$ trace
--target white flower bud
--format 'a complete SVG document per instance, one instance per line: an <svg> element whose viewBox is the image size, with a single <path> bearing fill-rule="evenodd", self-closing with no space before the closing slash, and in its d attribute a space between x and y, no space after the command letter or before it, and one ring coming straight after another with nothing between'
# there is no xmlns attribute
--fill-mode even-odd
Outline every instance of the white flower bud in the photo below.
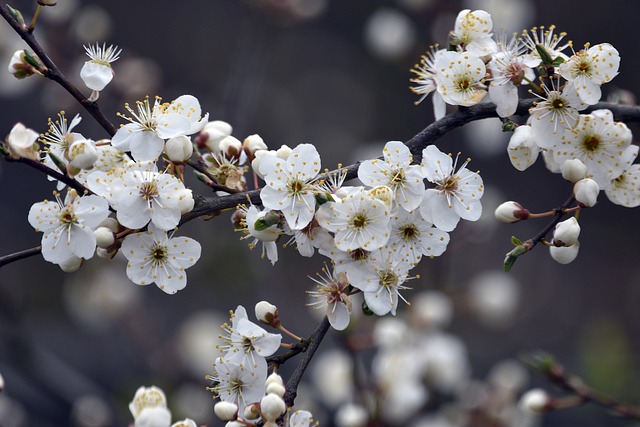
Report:
<svg viewBox="0 0 640 427"><path fill-rule="evenodd" d="M217 121L208 122L200 133L202 139L204 139L204 145L213 153L219 153L219 144L222 139L231 134L233 130L231 125L226 122L217 120Z"/></svg>
<svg viewBox="0 0 640 427"><path fill-rule="evenodd" d="M514 223L519 221L528 219L529 215L529 211L523 207L520 203L513 201L509 201L501 204L497 207L494 213L495 217L500 221L507 223Z"/></svg>
<svg viewBox="0 0 640 427"><path fill-rule="evenodd" d="M229 421L237 419L237 415L238 407L235 403L223 401L218 401L214 406L214 412L219 419L223 421Z"/></svg>
<svg viewBox="0 0 640 427"><path fill-rule="evenodd" d="M268 148L266 144L260 136L256 134L254 134L247 137L243 142L243 148L249 159L253 160L257 151L268 150Z"/></svg>
<svg viewBox="0 0 640 427"><path fill-rule="evenodd" d="M187 418L181 421L178 421L172 424L171 427L198 427L196 423L191 419Z"/></svg>
<svg viewBox="0 0 640 427"><path fill-rule="evenodd" d="M277 150L276 151L276 156L286 161L293 150L288 146L287 145L283 145Z"/></svg>
<svg viewBox="0 0 640 427"><path fill-rule="evenodd" d="M268 376L265 382L265 385L268 385L274 383L284 386L284 382L281 376L274 372L272 374Z"/></svg>
<svg viewBox="0 0 640 427"><path fill-rule="evenodd" d="M18 79L22 79L32 75L35 73L34 67L25 60L25 50L17 50L13 55L8 66L8 72Z"/></svg>
<svg viewBox="0 0 640 427"><path fill-rule="evenodd" d="M351 403L348 403L343 405L336 411L335 422L338 427L363 427L367 424L368 416L366 409L359 405Z"/></svg>
<svg viewBox="0 0 640 427"><path fill-rule="evenodd" d="M72 166L78 169L91 169L98 158L98 152L92 140L77 140L70 145L68 152L68 158Z"/></svg>
<svg viewBox="0 0 640 427"><path fill-rule="evenodd" d="M110 247L115 241L115 237L113 232L109 228L105 227L98 227L94 232L94 236L96 240L96 244L98 248L103 248L105 249Z"/></svg>
<svg viewBox="0 0 640 427"><path fill-rule="evenodd" d="M557 262L561 264L568 264L575 260L578 254L580 245L578 242L571 246L560 246L562 247L550 246L549 248L551 257Z"/></svg>
<svg viewBox="0 0 640 427"><path fill-rule="evenodd" d="M61 270L67 273L69 273L77 271L81 266L83 262L83 259L75 256L71 256L71 257L60 263L59 266Z"/></svg>
<svg viewBox="0 0 640 427"><path fill-rule="evenodd" d="M260 407L258 403L252 403L244 408L243 415L244 413L244 418L248 420L254 420L260 417Z"/></svg>
<svg viewBox="0 0 640 427"><path fill-rule="evenodd" d="M193 209L195 205L195 201L193 197L192 190L186 188L180 191L178 195L178 206L180 209L181 214L185 214L189 212Z"/></svg>
<svg viewBox="0 0 640 427"><path fill-rule="evenodd" d="M592 207L596 204L598 195L600 189L597 183L593 179L585 178L575 183L574 188L574 196L581 205L585 207Z"/></svg>
<svg viewBox="0 0 640 427"><path fill-rule="evenodd" d="M573 183L585 178L587 170L586 166L581 160L577 159L571 159L564 162L561 168L563 178Z"/></svg>
<svg viewBox="0 0 640 427"><path fill-rule="evenodd" d="M169 427L171 423L171 412L165 407L158 406L154 407L147 407L143 408L138 417L135 417L134 427Z"/></svg>
<svg viewBox="0 0 640 427"><path fill-rule="evenodd" d="M193 152L193 145L190 138L184 135L180 135L169 139L165 144L164 151L168 159L173 162L178 163L182 163L188 160L192 156Z"/></svg>
<svg viewBox="0 0 640 427"><path fill-rule="evenodd" d="M544 413L551 401L550 397L545 390L541 389L532 389L523 394L519 401L519 405L521 409L530 413L537 414Z"/></svg>
<svg viewBox="0 0 640 427"><path fill-rule="evenodd" d="M580 231L580 227L576 218L572 217L564 221L558 223L555 227L553 235L553 242L555 246L571 246L577 243L579 237Z"/></svg>
<svg viewBox="0 0 640 427"><path fill-rule="evenodd" d="M238 139L230 135L223 138L219 143L219 151L228 159L239 159L241 153L243 149L243 144Z"/></svg>
<svg viewBox="0 0 640 427"><path fill-rule="evenodd" d="M274 305L266 301L261 301L255 305L255 316L259 321L268 325L272 325L273 321L278 318L278 308Z"/></svg>
<svg viewBox="0 0 640 427"><path fill-rule="evenodd" d="M105 227L112 231L113 233L117 233L119 230L119 224L118 222L115 218L109 217L100 223L99 227Z"/></svg>
<svg viewBox="0 0 640 427"><path fill-rule="evenodd" d="M90 61L86 61L80 72L80 77L88 88L97 91L103 90L106 86L112 80L114 73L110 65Z"/></svg>
<svg viewBox="0 0 640 427"><path fill-rule="evenodd" d="M286 405L284 401L280 396L273 394L268 394L262 398L260 402L260 407L263 418L267 421L273 422L286 412Z"/></svg>
<svg viewBox="0 0 640 427"><path fill-rule="evenodd" d="M266 386L266 393L269 394L274 394L282 398L283 398L286 392L286 390L284 386L280 384L276 383L271 383Z"/></svg>
<svg viewBox="0 0 640 427"><path fill-rule="evenodd" d="M540 150L533 137L531 126L527 125L523 125L517 127L511 137L507 147L508 151L509 159L514 167L519 171L523 171L530 167L536 160L540 151Z"/></svg>
<svg viewBox="0 0 640 427"><path fill-rule="evenodd" d="M260 163L262 158L269 156L276 156L276 151L272 150L259 150L254 153L254 157L251 163L252 170L261 178L264 179L264 175L260 171Z"/></svg>
<svg viewBox="0 0 640 427"><path fill-rule="evenodd" d="M114 257L118 250L117 248L102 248L98 247L97 249L96 247L96 256L100 258L107 259L111 259Z"/></svg>
<svg viewBox="0 0 640 427"><path fill-rule="evenodd" d="M15 123L7 138L7 142L10 150L16 157L28 158L34 160L38 159L38 150L39 148L36 141L39 136L39 134L31 129L27 128L21 123Z"/></svg>

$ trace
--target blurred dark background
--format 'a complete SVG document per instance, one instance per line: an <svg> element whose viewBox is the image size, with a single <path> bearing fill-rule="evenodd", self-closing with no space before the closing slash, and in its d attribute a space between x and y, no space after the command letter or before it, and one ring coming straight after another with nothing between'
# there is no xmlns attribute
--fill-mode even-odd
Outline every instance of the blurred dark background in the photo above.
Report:
<svg viewBox="0 0 640 427"><path fill-rule="evenodd" d="M79 69L86 59L81 45L97 41L118 44L124 51L113 67L117 76L99 98L100 107L117 125L124 103L157 95L168 101L182 94L195 94L210 119L230 122L238 139L258 132L271 148L308 142L316 145L325 168L377 156L386 140L407 140L433 121L430 99L415 107L416 96L409 90L410 69L431 43L444 43L460 9L486 9L493 15L494 31L516 32L534 25L554 25L580 48L585 42L613 44L621 54L621 74L603 88L605 96L621 89L640 94L637 21L640 3L618 0L608 2L501 0L455 1L433 0L237 0L162 2L60 0L57 7L43 10L36 34L55 62L80 89ZM320 258L302 259L292 248L280 250L280 260L273 268L232 231L228 212L210 221L193 221L179 231L203 244L202 260L188 271L188 287L172 297L153 286L138 287L127 280L123 260L91 259L77 273L67 274L36 256L0 269L0 372L7 386L0 398L0 426L125 425L132 420L126 407L139 385L158 385L166 391L175 420L189 416L201 424L217 425L204 378L215 357L215 339L230 310L243 303L251 314L254 303L264 298L280 306L282 319L301 335L309 335L317 322L303 303L312 283L307 277L323 267ZM551 209L565 201L571 186L538 163L522 174L510 166L506 153L507 136L501 133L499 122L488 120L454 131L437 143L440 148L472 157L471 169L479 169L488 189L483 202L487 216L476 223L461 224L453 233L449 249L441 258L423 261L412 293L434 288L449 295L454 304L454 319L448 330L465 342L471 377L482 380L496 362L539 348L551 352L588 383L625 401L640 403L640 299L638 211L612 205L602 193L597 207L581 213L581 253L576 261L564 267L554 262L542 246L518 261L508 277L499 271L512 234L524 239L534 235L544 222L504 225L493 220L492 210L503 200L518 200L533 212ZM69 118L79 112L84 118L77 131L96 140L108 136L57 84L34 77L19 82L5 72L0 73L0 132L5 137L16 121L44 133L48 119L64 108ZM25 166L1 162L0 167L0 256L38 245L41 237L26 222L30 205L50 197L55 185ZM587 407L553 413L537 421L544 426L630 426L597 408ZM0 22L0 57L5 65L13 52L25 45ZM18 1L12 4L30 20L36 1ZM339 346L339 334L330 331L325 348ZM549 384L532 374L526 388ZM191 179L193 192L207 194L208 188ZM333 425L320 409L316 415L322 425ZM370 330L372 321L362 320L361 327Z"/></svg>

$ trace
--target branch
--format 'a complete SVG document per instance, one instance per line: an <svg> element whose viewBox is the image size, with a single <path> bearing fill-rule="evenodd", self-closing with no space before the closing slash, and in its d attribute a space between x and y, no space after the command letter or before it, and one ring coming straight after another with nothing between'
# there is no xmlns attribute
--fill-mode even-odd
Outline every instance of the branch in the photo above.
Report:
<svg viewBox="0 0 640 427"><path fill-rule="evenodd" d="M582 379L574 375L567 373L562 365L555 360L554 356L543 352L522 357L524 363L537 372L543 375L551 382L562 389L570 392L579 398L572 406L581 405L587 403L592 403L610 410L616 416L622 418L640 420L640 409L636 407L621 403L604 394L597 392L584 383ZM560 407L554 407L552 403L549 409L560 409Z"/></svg>
<svg viewBox="0 0 640 427"><path fill-rule="evenodd" d="M99 108L96 102L91 102L73 85L69 81L49 57L33 35L26 26L21 24L15 20L8 10L6 5L0 5L0 14L11 26L15 31L27 44L39 58L46 67L42 72L45 77L58 83L82 105L85 109L105 130L111 136L115 135L117 129L102 112Z"/></svg>
<svg viewBox="0 0 640 427"><path fill-rule="evenodd" d="M321 342L326 334L330 326L330 324L326 315L323 320L308 339L308 345L304 354L298 365L286 384L285 402L287 406L292 407L296 398L298 386L304 373L305 372Z"/></svg>
<svg viewBox="0 0 640 427"><path fill-rule="evenodd" d="M55 179L64 183L77 191L81 194L93 194L93 192L88 189L78 181L51 168L39 161L23 157L17 158L13 158L9 156L5 156L5 159L10 162L14 162L23 163Z"/></svg>
<svg viewBox="0 0 640 427"><path fill-rule="evenodd" d="M41 253L41 246L36 247L17 252L4 256L0 257L0 268L7 264L37 255Z"/></svg>

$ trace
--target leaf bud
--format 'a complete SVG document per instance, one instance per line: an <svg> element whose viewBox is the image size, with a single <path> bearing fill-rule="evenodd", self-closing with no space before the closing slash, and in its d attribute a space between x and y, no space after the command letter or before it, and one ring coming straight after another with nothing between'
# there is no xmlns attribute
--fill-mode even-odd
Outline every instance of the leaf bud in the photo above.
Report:
<svg viewBox="0 0 640 427"><path fill-rule="evenodd" d="M558 223L555 227L553 235L553 242L555 246L571 246L577 243L579 237L580 231L580 227L576 218L572 217L564 221Z"/></svg>
<svg viewBox="0 0 640 427"><path fill-rule="evenodd" d="M260 322L270 326L277 327L280 323L278 316L278 308L274 305L266 301L259 301L255 306L255 316Z"/></svg>
<svg viewBox="0 0 640 427"><path fill-rule="evenodd" d="M8 72L18 79L23 79L37 73L37 69L27 61L26 55L27 55L25 50L17 50L13 55L10 60L8 67Z"/></svg>
<svg viewBox="0 0 640 427"><path fill-rule="evenodd" d="M600 190L599 185L592 179L588 178L584 178L575 183L574 188L574 195L575 199L579 202L582 207L592 207L596 204L598 195Z"/></svg>
<svg viewBox="0 0 640 427"><path fill-rule="evenodd" d="M530 212L526 209L519 203L514 201L508 201L499 205L496 209L494 213L495 217L500 221L507 223L514 223L519 221L528 219Z"/></svg>
<svg viewBox="0 0 640 427"><path fill-rule="evenodd" d="M561 167L562 177L566 180L575 183L580 180L586 177L587 168L581 160L577 159L571 159L564 162Z"/></svg>
<svg viewBox="0 0 640 427"><path fill-rule="evenodd" d="M171 162L178 163L184 163L192 156L193 152L193 145L190 138L184 135L180 135L169 139L165 144L164 151L167 157Z"/></svg>
<svg viewBox="0 0 640 427"><path fill-rule="evenodd" d="M231 421L237 419L238 406L234 403L225 401L218 401L214 406L214 412L219 419L223 421Z"/></svg>

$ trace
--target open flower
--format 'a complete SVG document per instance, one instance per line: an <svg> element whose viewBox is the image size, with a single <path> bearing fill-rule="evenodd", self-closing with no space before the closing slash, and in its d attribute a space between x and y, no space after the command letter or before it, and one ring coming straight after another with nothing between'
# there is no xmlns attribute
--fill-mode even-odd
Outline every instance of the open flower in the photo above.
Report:
<svg viewBox="0 0 640 427"><path fill-rule="evenodd" d="M114 73L110 64L118 59L121 51L117 46L110 45L108 48L104 43L102 47L97 43L94 45L84 46L86 53L89 57L90 61L85 62L80 72L80 76L87 87L93 91L89 100L94 101L98 99L98 93L104 89L108 83L112 80Z"/></svg>
<svg viewBox="0 0 640 427"><path fill-rule="evenodd" d="M352 301L348 291L349 283L344 273L331 270L325 265L321 273L317 273L317 278L310 276L308 277L317 284L315 291L308 291L308 294L317 301L307 304L317 309L325 308L327 317L332 327L337 330L344 330L349 325L352 308Z"/></svg>
<svg viewBox="0 0 640 427"><path fill-rule="evenodd" d="M449 51L441 54L435 65L436 71L436 79L438 83L437 90L446 103L453 105L470 106L477 104L484 98L487 93L483 80L486 76L486 67L483 61L477 57L465 52L461 53L457 52Z"/></svg>
<svg viewBox="0 0 640 427"><path fill-rule="evenodd" d="M76 192L73 190L68 193L64 203L56 192L56 202L46 200L35 204L31 207L28 217L29 222L36 230L44 233L42 239L42 255L45 260L55 264L61 264L74 256L80 258L88 259L93 256L96 246L96 242L93 231L109 216L108 203L103 198L93 195L78 197Z"/></svg>
<svg viewBox="0 0 640 427"><path fill-rule="evenodd" d="M416 85L410 88L413 92L422 96L416 101L416 105L422 102L429 94L433 92L433 97L432 99L435 119L438 120L445 116L446 110L446 104L437 90L438 83L435 65L441 54L447 51L444 49L437 49L437 45L430 48L430 51L423 55L420 60L420 63L415 65L410 71L417 76L409 80Z"/></svg>
<svg viewBox="0 0 640 427"><path fill-rule="evenodd" d="M420 212L425 220L433 224L438 228L444 231L452 231L461 218L471 221L475 221L479 219L482 212L482 207L480 199L484 192L483 180L477 172L473 172L467 169L468 160L455 172L455 164L450 156L441 152L437 147L430 145L423 150L423 173L428 181L437 184L435 188L426 189L423 201L420 207Z"/></svg>
<svg viewBox="0 0 640 427"><path fill-rule="evenodd" d="M262 160L259 168L267 185L261 190L260 197L265 207L282 212L291 230L300 230L307 226L313 218L315 211L315 195L317 188L312 182L320 170L320 157L315 147L310 144L301 144L293 149L287 160L283 160L278 157L267 157Z"/></svg>
<svg viewBox="0 0 640 427"><path fill-rule="evenodd" d="M166 232L149 223L148 231L129 235L124 239L121 249L128 261L127 268L127 277L138 285L147 285L155 282L160 289L169 294L173 294L185 287L187 282L185 270L195 264L201 255L201 245L196 241L188 237L177 237L169 238Z"/></svg>

